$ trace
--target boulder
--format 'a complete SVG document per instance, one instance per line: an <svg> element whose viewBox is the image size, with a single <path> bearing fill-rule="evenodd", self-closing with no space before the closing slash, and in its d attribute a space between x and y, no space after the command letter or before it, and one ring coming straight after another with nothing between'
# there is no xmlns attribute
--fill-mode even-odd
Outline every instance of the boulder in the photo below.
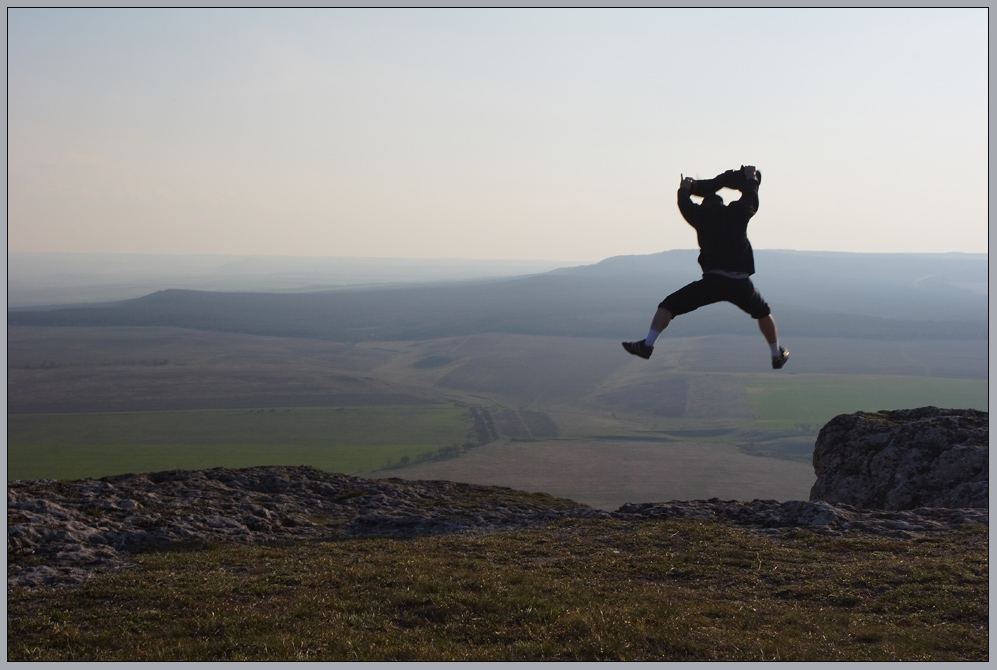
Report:
<svg viewBox="0 0 997 670"><path fill-rule="evenodd" d="M868 413L864 412L837 416L823 427L816 441L813 462L817 480L811 490L810 500L849 505L861 509L906 510L921 508L988 508L988 413L982 410L923 408Z"/></svg>

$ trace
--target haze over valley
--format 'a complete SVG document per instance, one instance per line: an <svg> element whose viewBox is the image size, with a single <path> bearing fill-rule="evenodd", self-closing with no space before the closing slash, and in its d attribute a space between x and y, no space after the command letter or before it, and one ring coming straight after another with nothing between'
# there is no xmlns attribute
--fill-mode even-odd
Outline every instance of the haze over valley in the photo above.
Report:
<svg viewBox="0 0 997 670"><path fill-rule="evenodd" d="M836 254L759 250L756 284L771 305L792 360L782 372L769 369L767 347L752 320L731 305L714 305L675 320L649 362L626 355L618 342L643 336L658 300L696 276L695 251L673 251L507 277L445 280L455 266L442 264L428 282L298 292L230 292L168 289L130 300L57 308L8 309L8 478L74 477L178 468L306 463L334 471L497 484L560 495L609 509L627 502L718 497L728 499L806 499L814 477L809 459L817 429L837 413L928 405L987 409L986 254Z"/></svg>
<svg viewBox="0 0 997 670"><path fill-rule="evenodd" d="M8 13L8 477L96 477L119 472L279 463L310 464L333 471L502 483L603 505L674 498L806 498L813 476L809 453L820 425L838 413L925 405L987 407L988 210L989 20L986 8L846 9L146 9L12 8ZM777 373L756 324L729 304L707 307L673 321L648 362L626 355L619 342L645 337L656 304L699 275L697 234L677 209L675 192L683 178L706 179L749 164L765 175L748 233L755 252L755 283L771 307L791 361ZM752 64L736 77L690 76L690 57L705 71L729 72L731 62ZM911 167L958 178L958 193L933 185Z"/></svg>
<svg viewBox="0 0 997 670"><path fill-rule="evenodd" d="M140 297L159 290L176 289L230 291L303 291L362 286L502 277L541 272L570 265L562 261L529 260L429 259L335 257L136 254L110 253L44 253L8 252L8 307L18 307L118 300Z"/></svg>

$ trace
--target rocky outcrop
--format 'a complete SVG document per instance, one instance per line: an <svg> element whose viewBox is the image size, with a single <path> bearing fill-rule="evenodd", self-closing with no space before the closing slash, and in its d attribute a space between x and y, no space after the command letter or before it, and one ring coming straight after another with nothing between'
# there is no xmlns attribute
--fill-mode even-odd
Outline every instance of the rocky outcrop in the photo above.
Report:
<svg viewBox="0 0 997 670"><path fill-rule="evenodd" d="M975 410L940 409L933 407L914 409L838 415L824 426L816 440L813 462L817 480L811 491L810 500L849 505L860 509L907 510L918 508L988 508L988 466L989 462L988 413Z"/></svg>
<svg viewBox="0 0 997 670"><path fill-rule="evenodd" d="M490 533L547 524L560 519L595 518L637 521L682 518L724 523L775 536L800 527L824 534L860 533L897 537L950 531L965 524L988 524L988 510L916 510L904 512L861 511L844 505L798 501L693 501L626 505L611 513L567 500L501 488L440 481L374 480L324 472L308 467L260 467L244 469L219 469L116 476L97 480L61 481L45 480L8 482L7 513L8 545L8 587L40 588L80 583L98 571L124 568L132 551L189 543L265 543L378 536L402 538L423 535Z"/></svg>
<svg viewBox="0 0 997 670"><path fill-rule="evenodd" d="M759 500L749 501L724 501L712 499L705 501L676 501L665 503L626 504L612 514L617 518L644 519L684 518L728 524L775 536L791 530L801 529L827 535L857 534L905 539L925 534L950 532L961 526L972 524L988 525L989 509L946 509L926 508L904 511L860 510L845 504L832 505L824 502Z"/></svg>
<svg viewBox="0 0 997 670"><path fill-rule="evenodd" d="M81 582L98 569L116 569L126 564L129 552L180 543L242 542L255 543L376 536L405 537L420 535L492 532L548 523L556 519L605 516L606 512L543 494L530 494L499 487L478 486L442 481L413 482L396 479L373 480L331 473L304 466L169 472L115 476L97 480L60 481L46 480L7 482L8 585L41 586Z"/></svg>

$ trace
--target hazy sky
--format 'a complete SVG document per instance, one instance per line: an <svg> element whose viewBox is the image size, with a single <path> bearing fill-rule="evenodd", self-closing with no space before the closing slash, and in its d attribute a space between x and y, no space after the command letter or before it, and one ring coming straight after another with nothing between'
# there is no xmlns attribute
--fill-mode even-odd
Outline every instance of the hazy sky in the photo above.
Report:
<svg viewBox="0 0 997 670"><path fill-rule="evenodd" d="M681 173L705 178L746 162L762 169L761 208L748 229L754 247L871 252L986 252L988 200L988 13L982 8L951 10L250 10L8 10L8 250L53 251L554 259L586 261L697 245L674 202Z"/></svg>

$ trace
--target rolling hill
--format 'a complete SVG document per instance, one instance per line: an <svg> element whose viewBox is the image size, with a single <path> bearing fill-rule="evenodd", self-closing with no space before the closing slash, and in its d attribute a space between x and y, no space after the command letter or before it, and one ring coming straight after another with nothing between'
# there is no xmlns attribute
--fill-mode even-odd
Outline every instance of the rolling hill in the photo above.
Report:
<svg viewBox="0 0 997 670"><path fill-rule="evenodd" d="M292 293L230 292L169 289L131 300L53 309L8 310L9 325L92 326L167 326L226 332L311 338L345 342L431 339L495 332L541 335L626 338L642 334L656 305L665 295L697 277L696 252L681 250L643 256L614 257L596 264L512 278ZM987 255L960 254L839 254L759 250L755 283L772 306L781 331L799 336L900 340L977 339L987 337ZM670 332L675 335L744 334L755 327L740 311L726 307L707 307L675 321Z"/></svg>

